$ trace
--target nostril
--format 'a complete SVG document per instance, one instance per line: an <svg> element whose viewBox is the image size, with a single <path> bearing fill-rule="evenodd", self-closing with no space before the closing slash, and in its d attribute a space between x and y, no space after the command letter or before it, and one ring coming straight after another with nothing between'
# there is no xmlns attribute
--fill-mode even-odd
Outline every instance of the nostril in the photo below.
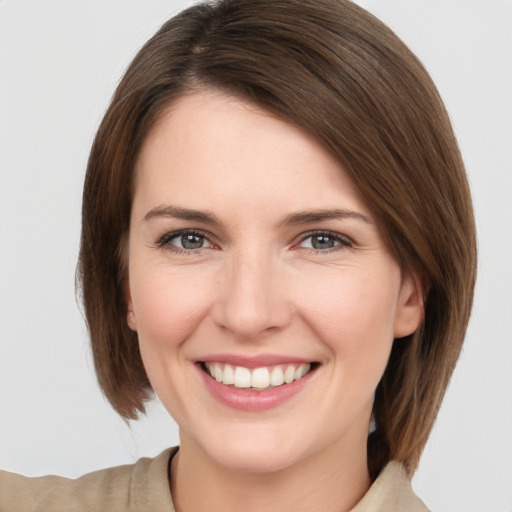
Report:
<svg viewBox="0 0 512 512"><path fill-rule="evenodd" d="M260 336L275 332L287 326L290 322L291 312L283 310L286 306L282 306L275 303L266 305L264 304L239 304L224 305L215 308L213 316L215 322L222 330L227 331L234 335L236 338L252 340Z"/></svg>

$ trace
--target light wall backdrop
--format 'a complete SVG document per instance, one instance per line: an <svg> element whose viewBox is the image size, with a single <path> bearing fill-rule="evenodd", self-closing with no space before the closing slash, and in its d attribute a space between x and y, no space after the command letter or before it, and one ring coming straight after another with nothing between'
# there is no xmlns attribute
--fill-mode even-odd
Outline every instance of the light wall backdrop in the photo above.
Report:
<svg viewBox="0 0 512 512"><path fill-rule="evenodd" d="M131 462L142 456L152 456L178 441L177 427L157 402L150 405L148 416L137 423L125 424L108 406L96 384L84 323L75 297L74 276L79 240L81 190L88 151L100 119L119 78L136 51L167 18L191 3L181 0L45 0L0 0L0 467L30 475L53 473L74 477L94 469ZM473 191L479 234L480 263L475 305L465 347L414 482L415 489L434 512L512 512L512 0L358 0L360 4L392 27L421 59L436 82L445 101L459 139Z"/></svg>

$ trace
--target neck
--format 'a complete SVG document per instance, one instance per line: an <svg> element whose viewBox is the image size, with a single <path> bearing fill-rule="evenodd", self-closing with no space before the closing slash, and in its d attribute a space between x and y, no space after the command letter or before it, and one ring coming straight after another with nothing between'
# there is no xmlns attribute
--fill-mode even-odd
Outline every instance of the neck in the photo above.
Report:
<svg viewBox="0 0 512 512"><path fill-rule="evenodd" d="M225 512L284 512L288 511L299 512L313 511L332 512L343 512L351 510L361 499L370 486L366 455L366 439L362 446L350 447L350 453L340 447L330 447L322 452L317 453L295 465L281 470L269 473L259 473L241 472L220 466L213 460L192 441L182 435L181 448L172 461L171 476L171 491L177 512L204 512L212 510L221 510Z"/></svg>

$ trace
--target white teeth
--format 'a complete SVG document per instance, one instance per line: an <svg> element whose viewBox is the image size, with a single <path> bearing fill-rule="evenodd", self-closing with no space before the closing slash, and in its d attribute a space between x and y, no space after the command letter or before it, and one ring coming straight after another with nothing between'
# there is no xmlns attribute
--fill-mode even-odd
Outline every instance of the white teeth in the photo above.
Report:
<svg viewBox="0 0 512 512"><path fill-rule="evenodd" d="M270 384L270 375L268 370L265 366L264 368L258 368L253 371L252 375L252 379L251 381L252 387L257 388L263 389L264 388L268 388Z"/></svg>
<svg viewBox="0 0 512 512"><path fill-rule="evenodd" d="M234 376L234 383L235 387L242 388L247 388L251 387L251 374L250 370L244 367L235 367Z"/></svg>
<svg viewBox="0 0 512 512"><path fill-rule="evenodd" d="M223 380L223 373L222 369L219 364L214 364L213 368L214 372L214 377L218 382L222 382Z"/></svg>
<svg viewBox="0 0 512 512"><path fill-rule="evenodd" d="M298 365L294 364L290 364L284 367L280 365L272 367L262 367L251 370L245 367L237 366L234 367L228 364L214 363L204 363L209 374L218 382L228 385L233 385L238 388L252 388L261 390L271 387L275 387L290 383L303 377L311 370L311 364L307 363Z"/></svg>
<svg viewBox="0 0 512 512"><path fill-rule="evenodd" d="M223 378L222 380L223 384L228 385L234 384L234 372L233 368L229 365L225 365Z"/></svg>
<svg viewBox="0 0 512 512"><path fill-rule="evenodd" d="M295 378L295 367L291 365L289 365L286 369L284 373L284 382L288 384L292 382Z"/></svg>
<svg viewBox="0 0 512 512"><path fill-rule="evenodd" d="M283 384L284 382L284 376L282 368L280 366L276 366L272 371L270 375L270 384L273 386L279 386Z"/></svg>

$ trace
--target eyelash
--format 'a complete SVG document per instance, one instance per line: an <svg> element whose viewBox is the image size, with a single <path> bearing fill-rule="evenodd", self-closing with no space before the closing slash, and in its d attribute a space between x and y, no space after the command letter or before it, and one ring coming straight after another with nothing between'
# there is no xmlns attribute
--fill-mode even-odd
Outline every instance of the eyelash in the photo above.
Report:
<svg viewBox="0 0 512 512"><path fill-rule="evenodd" d="M203 232L196 230L187 229L169 233L167 233L160 237L156 243L156 248L164 248L169 251L178 254L194 255L197 251L202 249L202 247L197 249L182 249L176 246L171 243L172 241L184 236L194 236L198 237L207 241L209 237Z"/></svg>
<svg viewBox="0 0 512 512"><path fill-rule="evenodd" d="M323 237L328 238L334 241L337 245L329 248L323 249L317 249L313 247L308 248L311 253L316 254L326 254L340 250L353 247L353 242L347 237L338 233L329 231L314 231L308 233L300 239L299 244L295 245L294 249L299 246L307 240L312 239L316 237Z"/></svg>
<svg viewBox="0 0 512 512"><path fill-rule="evenodd" d="M316 237L324 237L332 240L337 244L332 247L323 249L318 249L313 247L307 248L311 254L325 254L352 247L353 243L348 237L329 231L314 231L306 234L301 237L298 243L294 245L293 249L298 249L307 240ZM192 255L204 248L202 247L195 249L183 249L176 246L170 242L184 236L195 236L209 242L208 235L201 231L190 229L163 234L155 244L157 248L164 248L169 251L178 254L183 254Z"/></svg>

